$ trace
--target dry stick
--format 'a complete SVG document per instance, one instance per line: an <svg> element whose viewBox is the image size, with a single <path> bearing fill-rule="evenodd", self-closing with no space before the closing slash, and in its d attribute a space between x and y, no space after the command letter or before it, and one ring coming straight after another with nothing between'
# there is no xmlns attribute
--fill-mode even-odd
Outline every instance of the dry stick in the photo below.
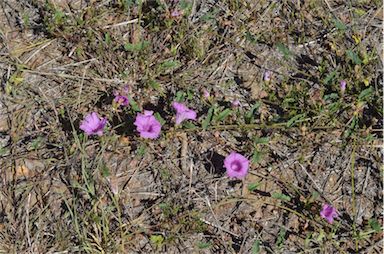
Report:
<svg viewBox="0 0 384 254"><path fill-rule="evenodd" d="M38 46L54 40L56 39L46 39L44 40L43 40L27 46L25 47L17 48L10 52L8 55L16 55L16 54L20 55L24 53L32 50L36 47Z"/></svg>
<svg viewBox="0 0 384 254"><path fill-rule="evenodd" d="M132 193L134 195L142 195L146 196L146 195L150 196L154 196L163 197L165 196L165 194L153 192L129 192L129 193L132 197Z"/></svg>
<svg viewBox="0 0 384 254"><path fill-rule="evenodd" d="M180 133L181 143L181 149L180 156L181 164L181 168L184 174L187 174L188 170L187 166L188 142L187 134L184 132L182 133ZM193 170L193 163L192 160L190 165L189 172L189 189L188 194L189 192L187 204L189 205L190 203L192 182Z"/></svg>
<svg viewBox="0 0 384 254"><path fill-rule="evenodd" d="M313 183L315 187L317 192L322 193L321 189L315 181L312 176L300 162L298 162L298 163L302 169Z"/></svg>
<svg viewBox="0 0 384 254"><path fill-rule="evenodd" d="M180 156L181 162L181 166L183 173L187 174L188 171L187 166L187 161L188 143L187 135L184 131L183 133L180 133L181 143L181 152Z"/></svg>
<svg viewBox="0 0 384 254"><path fill-rule="evenodd" d="M67 67L76 66L86 63L91 62L97 60L97 58L92 58L90 59L85 60L78 62L72 63L64 65L51 68L51 70L62 70L66 68Z"/></svg>
<svg viewBox="0 0 384 254"><path fill-rule="evenodd" d="M112 28L113 28L126 25L129 24L135 23L138 22L138 18L131 20L122 22L120 23L115 24L111 25L104 26L103 29Z"/></svg>
<svg viewBox="0 0 384 254"><path fill-rule="evenodd" d="M125 80L117 79L96 78L94 77L84 77L66 74L57 73L41 72L30 70L25 69L21 71L35 75L46 76L57 76L57 77L73 79L78 80L84 79L85 80L91 80L109 83L126 83L126 81Z"/></svg>
<svg viewBox="0 0 384 254"><path fill-rule="evenodd" d="M213 210L210 202L208 196L206 196L205 199L210 210L217 224L219 224L219 221Z"/></svg>
<svg viewBox="0 0 384 254"><path fill-rule="evenodd" d="M24 64L26 64L36 55L42 50L47 47L54 41L56 40L54 39L50 41L49 41L44 45L40 48L38 49L27 58L24 62Z"/></svg>
<svg viewBox="0 0 384 254"><path fill-rule="evenodd" d="M26 226L26 234L29 246L30 247L32 246L31 239L30 240L29 225L29 208L31 197L31 193L29 193L28 198L28 199L26 207L26 222L25 220Z"/></svg>
<svg viewBox="0 0 384 254"><path fill-rule="evenodd" d="M318 224L319 225L332 229L332 228L330 225L321 223L308 217L307 216L296 211L287 207L277 204L265 201L262 201L264 204L273 206L278 208L283 209L292 213L306 220L313 222L315 227L319 228ZM248 198L234 198L226 200L215 205L216 207L230 203L235 202L244 201L246 202L251 200L252 201L260 201L260 199L247 197Z"/></svg>
<svg viewBox="0 0 384 254"><path fill-rule="evenodd" d="M200 221L201 221L211 226L219 229L238 238L239 238L239 235L236 234L218 225L216 225L212 223L201 218L200 217Z"/></svg>
<svg viewBox="0 0 384 254"><path fill-rule="evenodd" d="M365 253L369 254L372 253L371 250L374 249L378 252L376 253L380 253L380 251L377 251L376 247L377 249L378 245L380 245L381 251L382 253L383 239L382 239L378 241L377 242L370 246L363 252L361 252L365 254Z"/></svg>
<svg viewBox="0 0 384 254"><path fill-rule="evenodd" d="M190 162L190 172L189 179L190 177L189 182L189 189L188 194L189 192L188 199L188 205L189 207L191 197L192 195L192 183L193 171L194 165L192 160L190 160L191 164Z"/></svg>
<svg viewBox="0 0 384 254"><path fill-rule="evenodd" d="M84 79L87 69L85 68L83 72L83 76L81 80L80 81L79 93L76 108L80 103L81 97L83 85L84 83Z"/></svg>
<svg viewBox="0 0 384 254"><path fill-rule="evenodd" d="M368 184L368 179L370 175L371 167L368 167L368 171L367 171L365 179L362 190L362 194L364 195L366 188ZM361 207L362 199L358 200L360 201L359 204L358 215L361 209Z"/></svg>
<svg viewBox="0 0 384 254"><path fill-rule="evenodd" d="M356 143L356 139L354 139L353 144L353 148L351 156L351 180L352 198L352 204L353 222L352 227L354 236L356 236L356 206L355 187L355 179L354 181L355 173L355 161ZM358 244L358 240L356 237L355 242L355 249L357 253L359 248Z"/></svg>

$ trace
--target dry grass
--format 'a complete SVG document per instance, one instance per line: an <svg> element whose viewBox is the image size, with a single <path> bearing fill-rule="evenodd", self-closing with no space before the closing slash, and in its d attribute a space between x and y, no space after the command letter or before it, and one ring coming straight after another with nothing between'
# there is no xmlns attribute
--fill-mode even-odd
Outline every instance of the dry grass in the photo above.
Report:
<svg viewBox="0 0 384 254"><path fill-rule="evenodd" d="M335 253L382 253L383 190L382 137L383 50L380 35L382 31L382 2L373 0L347 1L268 1L224 0L137 1L131 0L100 1L32 0L19 1L5 0L0 3L0 71L2 78L0 101L0 163L1 167L0 220L0 252L15 253ZM132 123L137 112L143 109L155 110L164 121L161 139L150 141L140 139ZM223 168L223 158L233 149L253 159L250 173L243 181L228 179ZM100 138L83 136L78 124L91 110L109 118L107 134ZM198 121L174 128L174 112L170 105L176 97L198 111ZM113 91L127 85L130 95L137 105L117 109L112 106ZM340 211L340 218L332 226L319 216L322 203L330 203ZM343 94L339 87L340 80L347 80L347 89ZM272 79L264 82L263 73L272 71ZM231 101L240 100L241 107L231 109ZM210 99L202 97L203 88L210 91ZM175 9L182 12L177 18L170 15Z"/></svg>

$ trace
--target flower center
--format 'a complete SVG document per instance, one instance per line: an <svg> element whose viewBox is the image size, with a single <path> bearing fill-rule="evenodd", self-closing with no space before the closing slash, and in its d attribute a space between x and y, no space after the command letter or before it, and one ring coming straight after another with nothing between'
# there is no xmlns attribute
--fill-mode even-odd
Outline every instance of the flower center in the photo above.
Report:
<svg viewBox="0 0 384 254"><path fill-rule="evenodd" d="M147 125L146 127L146 131L149 132L153 132L153 126L151 125Z"/></svg>
<svg viewBox="0 0 384 254"><path fill-rule="evenodd" d="M102 129L103 126L102 125L100 121L97 125L92 128L92 131L95 132L100 131L98 130Z"/></svg>
<svg viewBox="0 0 384 254"><path fill-rule="evenodd" d="M332 211L333 213L332 209L326 209L325 212L325 216L328 217L332 216Z"/></svg>
<svg viewBox="0 0 384 254"><path fill-rule="evenodd" d="M235 161L231 163L231 169L238 172L239 171L241 170L241 163L239 161Z"/></svg>

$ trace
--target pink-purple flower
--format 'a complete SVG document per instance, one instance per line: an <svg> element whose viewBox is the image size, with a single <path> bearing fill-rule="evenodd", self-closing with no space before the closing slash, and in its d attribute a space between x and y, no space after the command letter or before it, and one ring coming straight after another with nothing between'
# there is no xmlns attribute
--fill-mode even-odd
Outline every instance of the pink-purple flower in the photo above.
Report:
<svg viewBox="0 0 384 254"><path fill-rule="evenodd" d="M233 100L231 104L232 107L235 108L240 106L240 102L237 98L236 100Z"/></svg>
<svg viewBox="0 0 384 254"><path fill-rule="evenodd" d="M114 102L119 106L127 106L129 105L128 92L128 86L125 86L122 91L114 91L114 97L115 95Z"/></svg>
<svg viewBox="0 0 384 254"><path fill-rule="evenodd" d="M175 9L171 12L171 16L173 17L177 17L181 16L182 13L180 11L176 9Z"/></svg>
<svg viewBox="0 0 384 254"><path fill-rule="evenodd" d="M203 94L204 98L208 99L210 96L210 94L208 90L204 88L203 90Z"/></svg>
<svg viewBox="0 0 384 254"><path fill-rule="evenodd" d="M267 82L271 80L272 72L268 70L269 71L264 72L264 78L263 76L265 82L266 80Z"/></svg>
<svg viewBox="0 0 384 254"><path fill-rule="evenodd" d="M340 83L340 89L342 93L344 93L346 89L346 81L345 80L341 80Z"/></svg>
<svg viewBox="0 0 384 254"><path fill-rule="evenodd" d="M115 96L114 100L118 105L125 106L129 105L129 100L126 96L118 94L118 95Z"/></svg>
<svg viewBox="0 0 384 254"><path fill-rule="evenodd" d="M95 135L102 136L103 134L103 130L107 122L107 119L105 118L99 118L99 117L96 112L93 112L85 116L84 120L82 121L80 125L80 129L84 131L87 135Z"/></svg>
<svg viewBox="0 0 384 254"><path fill-rule="evenodd" d="M173 102L172 105L173 107L176 111L176 125L182 124L181 123L182 121L187 120L195 120L197 116L197 113L193 110L190 109L182 103L177 102Z"/></svg>
<svg viewBox="0 0 384 254"><path fill-rule="evenodd" d="M328 223L332 224L334 220L334 218L338 217L338 213L336 209L337 208L335 208L328 204L323 204L322 210L320 212L320 216L328 221Z"/></svg>
<svg viewBox="0 0 384 254"><path fill-rule="evenodd" d="M224 162L224 166L226 169L227 175L230 177L240 179L244 178L247 175L250 161L247 158L240 154L235 152L231 152L225 159Z"/></svg>
<svg viewBox="0 0 384 254"><path fill-rule="evenodd" d="M144 110L144 114L138 113L135 120L134 124L137 128L137 130L142 138L156 139L160 136L161 128L161 124L153 115L153 111Z"/></svg>

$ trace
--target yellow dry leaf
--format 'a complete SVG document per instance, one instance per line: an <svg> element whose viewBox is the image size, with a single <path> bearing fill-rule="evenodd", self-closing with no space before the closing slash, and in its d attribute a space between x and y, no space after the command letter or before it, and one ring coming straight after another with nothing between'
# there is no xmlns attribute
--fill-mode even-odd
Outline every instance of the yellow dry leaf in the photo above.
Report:
<svg viewBox="0 0 384 254"><path fill-rule="evenodd" d="M16 169L16 178L23 177L28 177L30 173L30 170L24 165L20 165L22 166L18 166Z"/></svg>
<svg viewBox="0 0 384 254"><path fill-rule="evenodd" d="M353 36L352 34L352 38L354 39L356 45L358 45L361 41L361 36L359 35L354 34Z"/></svg>

